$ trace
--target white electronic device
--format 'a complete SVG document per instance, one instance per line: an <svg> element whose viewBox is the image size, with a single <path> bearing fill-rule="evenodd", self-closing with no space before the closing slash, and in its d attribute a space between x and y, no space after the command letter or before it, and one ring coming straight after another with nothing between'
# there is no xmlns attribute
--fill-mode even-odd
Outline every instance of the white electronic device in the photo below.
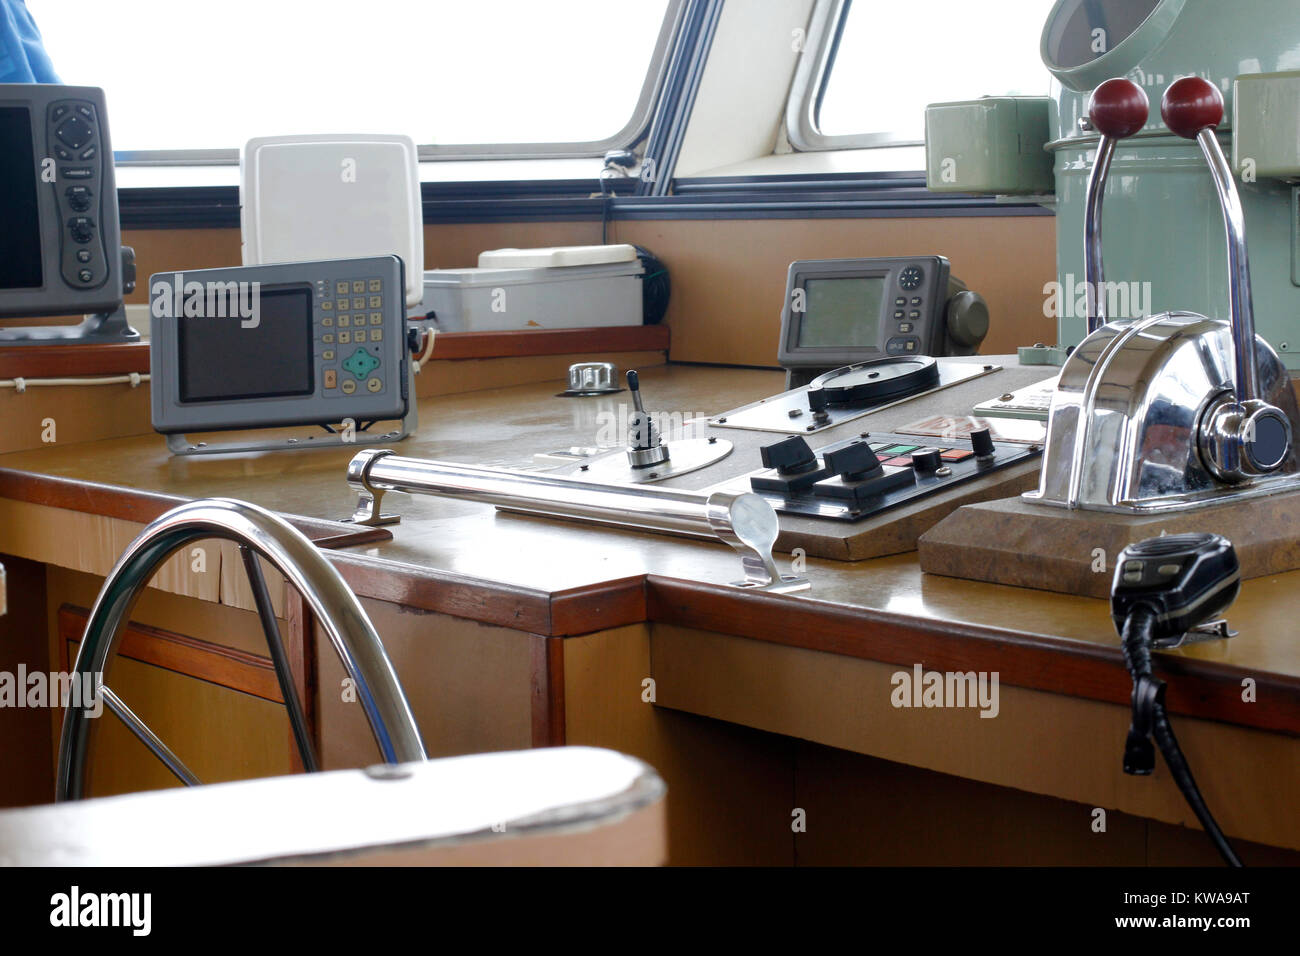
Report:
<svg viewBox="0 0 1300 956"><path fill-rule="evenodd" d="M417 149L411 137L397 135L333 134L260 137L249 140L241 155L241 224L244 265L253 265L397 255L405 264L405 298L408 305L418 305L423 297L423 227Z"/></svg>

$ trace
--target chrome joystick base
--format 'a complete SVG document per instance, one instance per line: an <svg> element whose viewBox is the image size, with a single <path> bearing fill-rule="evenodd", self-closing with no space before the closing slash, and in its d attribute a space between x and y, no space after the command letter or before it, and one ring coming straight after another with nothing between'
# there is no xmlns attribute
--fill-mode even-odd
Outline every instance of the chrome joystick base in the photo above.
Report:
<svg viewBox="0 0 1300 956"><path fill-rule="evenodd" d="M630 447L626 449L626 453L629 465L634 469L647 468L661 464L670 459L670 449L666 444L660 443L651 447L645 448Z"/></svg>

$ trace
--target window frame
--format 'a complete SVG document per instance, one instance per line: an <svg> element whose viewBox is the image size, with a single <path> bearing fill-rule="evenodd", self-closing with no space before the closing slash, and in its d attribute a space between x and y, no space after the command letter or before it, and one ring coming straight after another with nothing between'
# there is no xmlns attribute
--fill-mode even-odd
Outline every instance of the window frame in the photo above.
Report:
<svg viewBox="0 0 1300 956"><path fill-rule="evenodd" d="M852 0L816 0L810 21L807 43L798 63L787 102L785 127L788 140L795 151L806 152L845 149L882 148L924 145L924 140L889 131L828 136L820 131L819 120L822 101L852 4Z"/></svg>
<svg viewBox="0 0 1300 956"><path fill-rule="evenodd" d="M670 54L681 32L687 0L668 0L646 75L631 116L623 129L600 141L547 143L450 144L423 144L417 146L418 162L481 160L569 159L602 157L609 150L631 147L646 136L662 92ZM114 150L114 161L116 166L216 166L239 165L242 145L236 148L206 149Z"/></svg>

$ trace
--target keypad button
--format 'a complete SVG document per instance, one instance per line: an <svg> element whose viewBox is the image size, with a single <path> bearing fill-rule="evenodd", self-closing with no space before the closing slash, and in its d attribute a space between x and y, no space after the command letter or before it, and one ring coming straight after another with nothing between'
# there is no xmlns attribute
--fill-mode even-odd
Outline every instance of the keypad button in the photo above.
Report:
<svg viewBox="0 0 1300 956"><path fill-rule="evenodd" d="M341 383L340 387L343 393L350 395L354 393L357 387L355 380L346 378Z"/></svg>
<svg viewBox="0 0 1300 956"><path fill-rule="evenodd" d="M376 295L372 295L369 297L368 304L369 308L374 309L378 309L382 307L382 296Z"/></svg>
<svg viewBox="0 0 1300 956"><path fill-rule="evenodd" d="M352 308L355 310L361 310L366 308L366 302L364 297L357 297L352 299Z"/></svg>
<svg viewBox="0 0 1300 956"><path fill-rule="evenodd" d="M372 293L382 292L382 280L378 279L370 279L368 282L368 291Z"/></svg>
<svg viewBox="0 0 1300 956"><path fill-rule="evenodd" d="M335 335L331 333L327 333L322 336L322 340L324 344L334 344L335 340Z"/></svg>
<svg viewBox="0 0 1300 956"><path fill-rule="evenodd" d="M333 316L322 316L321 323L323 327L334 327L334 320ZM342 317L340 317L340 324L342 324Z"/></svg>
<svg viewBox="0 0 1300 956"><path fill-rule="evenodd" d="M378 342L382 340L382 329L378 328L374 328L370 330L370 340L373 342Z"/></svg>
<svg viewBox="0 0 1300 956"><path fill-rule="evenodd" d="M351 327L351 314L341 314L338 318L338 327L343 328Z"/></svg>
<svg viewBox="0 0 1300 956"><path fill-rule="evenodd" d="M905 312L901 310L896 310L894 313L894 320L901 320L905 318Z"/></svg>
<svg viewBox="0 0 1300 956"><path fill-rule="evenodd" d="M910 301L912 306L917 306L921 305L922 301L921 297L912 297Z"/></svg>
<svg viewBox="0 0 1300 956"><path fill-rule="evenodd" d="M974 456L973 451L961 449L950 449L942 452L940 457L945 461L956 462L962 461Z"/></svg>
<svg viewBox="0 0 1300 956"><path fill-rule="evenodd" d="M323 374L324 386L327 389L334 389L337 385L337 370L333 369L326 369Z"/></svg>
<svg viewBox="0 0 1300 956"><path fill-rule="evenodd" d="M81 117L74 116L55 129L56 135L61 142L68 147L75 150L80 149L90 141L93 135L93 127Z"/></svg>
<svg viewBox="0 0 1300 956"><path fill-rule="evenodd" d="M332 349L327 349L322 352L322 359L325 361L332 361L335 357L335 351Z"/></svg>
<svg viewBox="0 0 1300 956"><path fill-rule="evenodd" d="M346 331L340 331L338 334L338 344L351 344L351 333Z"/></svg>
<svg viewBox="0 0 1300 956"><path fill-rule="evenodd" d="M365 280L354 280L351 285L351 289L353 293L361 293L365 291Z"/></svg>
<svg viewBox="0 0 1300 956"><path fill-rule="evenodd" d="M365 343L367 340L367 332L363 329L353 332L353 341L357 343Z"/></svg>
<svg viewBox="0 0 1300 956"><path fill-rule="evenodd" d="M921 318L921 314L919 310L913 310L908 314L910 319L916 320Z"/></svg>
<svg viewBox="0 0 1300 956"><path fill-rule="evenodd" d="M336 294L341 295L347 295L349 291L349 284L345 281L340 281L336 283Z"/></svg>
<svg viewBox="0 0 1300 956"><path fill-rule="evenodd" d="M321 303L321 309L324 311L333 311L334 307L334 303L333 300L326 300Z"/></svg>
<svg viewBox="0 0 1300 956"><path fill-rule="evenodd" d="M369 315L369 319L370 325L375 326L382 325L383 319L382 313L378 312L371 312Z"/></svg>
<svg viewBox="0 0 1300 956"><path fill-rule="evenodd" d="M77 261L84 264L91 262L92 255L89 250L82 249L77 251L76 256Z"/></svg>
<svg viewBox="0 0 1300 956"><path fill-rule="evenodd" d="M368 379L366 383L367 390L372 393L376 393L381 391L383 387L383 383L382 379L376 376Z"/></svg>
<svg viewBox="0 0 1300 956"><path fill-rule="evenodd" d="M898 331L901 333L909 333L913 331L913 327L912 323L903 322L898 325Z"/></svg>

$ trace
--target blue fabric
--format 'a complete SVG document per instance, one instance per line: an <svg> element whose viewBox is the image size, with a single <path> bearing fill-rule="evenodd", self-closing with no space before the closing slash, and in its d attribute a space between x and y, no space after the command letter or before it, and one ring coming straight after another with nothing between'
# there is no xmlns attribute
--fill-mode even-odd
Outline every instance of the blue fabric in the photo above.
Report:
<svg viewBox="0 0 1300 956"><path fill-rule="evenodd" d="M40 32L27 8L24 0L0 0L0 83L60 83L59 79L47 54L44 49Z"/></svg>

